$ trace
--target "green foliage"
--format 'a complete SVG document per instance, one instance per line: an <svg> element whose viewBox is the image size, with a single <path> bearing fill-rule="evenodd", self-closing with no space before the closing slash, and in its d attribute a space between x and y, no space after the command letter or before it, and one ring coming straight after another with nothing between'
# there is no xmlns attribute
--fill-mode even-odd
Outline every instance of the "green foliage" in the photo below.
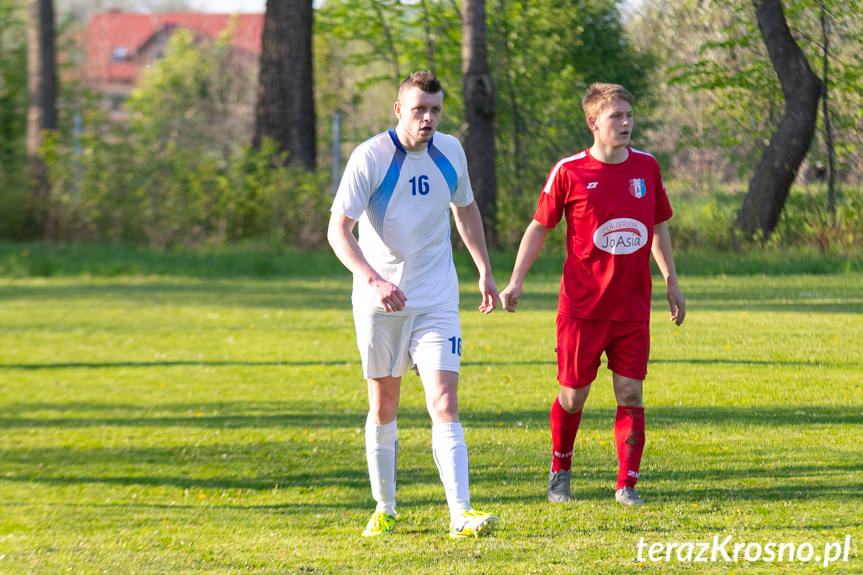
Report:
<svg viewBox="0 0 863 575"><path fill-rule="evenodd" d="M749 250L731 236L731 226L744 186L782 112L782 95L748 0L662 0L618 6L598 0L563 3L546 0L487 0L488 48L497 101L498 232L503 249L515 247L533 213L540 188L554 162L591 144L579 102L587 84L597 80L623 83L636 95L634 145L657 156L667 182L688 192L672 199L677 214L671 223L678 249ZM331 188L327 177L287 169L272 148L249 151L256 85L253 67L240 66L230 50L230 28L217 42L199 42L182 29L172 36L167 58L154 65L125 108L126 119L110 122L88 92L62 77L59 132L48 135L44 150L52 169L55 214L60 224L60 239L140 243L160 247L258 241L306 246L322 244ZM343 115L341 158L372 134L391 127L396 85L408 71L432 67L441 78L447 95L441 130L463 137L460 3L453 0L328 0L315 7L315 90L322 171L328 170L333 140L328 119L337 110ZM860 167L863 163L863 62L858 58L863 42L859 0L825 1L829 38L829 100L836 146L840 193L837 215L823 213L824 194L794 187L775 244L814 247L822 252L857 249ZM24 142L26 110L25 6L20 2L1 2L0 17L0 238L25 238L34 208L28 188ZM822 74L820 3L813 0L784 1L790 27L817 74ZM827 163L821 125L807 161ZM59 41L64 63L75 63L68 40ZM562 250L562 226L548 240L552 250ZM76 113L83 119L83 131L76 137L72 125ZM65 38L70 24L59 27Z"/></svg>
<svg viewBox="0 0 863 575"><path fill-rule="evenodd" d="M440 129L448 133L459 132L463 122L461 59L461 18L457 4L451 0L425 0L418 2L399 0L332 0L324 3L315 13L316 52L316 96L323 104L319 110L328 116L337 109L345 114L344 132L347 151L377 132L390 128L393 121L392 107L399 84L410 71L433 69L441 81L446 97Z"/></svg>
<svg viewBox="0 0 863 575"><path fill-rule="evenodd" d="M651 362L645 390L647 441L638 488L649 504L643 509L622 509L611 500L617 464L613 436L615 405L608 370L601 369L585 409L573 456L575 504L553 509L543 498L549 451L548 411L556 391L553 343L559 268L548 275L530 273L518 313L483 316L474 310L475 282L464 281L463 356L458 401L470 451L472 503L501 514L503 530L495 537L473 541L449 541L444 495L429 448L429 423L418 378L409 373L403 381L399 419L398 525L393 539L367 542L358 536L372 508L361 432L367 409L348 300L350 277L330 274L321 280L316 268L292 278L258 280L233 278L137 277L0 280L0 381L0 508L1 570L5 573L267 574L278 573L643 573L686 574L859 573L863 570L859 454L861 388L859 343L863 337L863 278L859 274L810 276L680 277L691 310L680 329L670 324L658 288L652 325ZM849 558L824 568L815 562L636 562L638 541L710 543L714 535L737 542L807 542L817 548L852 537Z"/></svg>
<svg viewBox="0 0 863 575"><path fill-rule="evenodd" d="M221 244L254 237L301 246L320 243L324 233L328 201L326 177L286 166L274 143L266 142L257 151L242 143L250 140L248 129L237 122L235 108L242 105L249 91L249 79L233 73L228 33L211 45L197 45L189 31L179 30L170 39L164 59L154 66L127 103L128 121L110 122L100 110L90 110L84 118L84 130L76 141L72 135L54 134L46 140L45 151L61 225L60 238L141 242L160 249L178 245Z"/></svg>
<svg viewBox="0 0 863 575"><path fill-rule="evenodd" d="M331 250L299 251L280 244L275 247L267 242L250 242L219 246L202 246L191 249L178 246L166 251L156 250L141 245L80 243L57 244L35 243L0 243L0 276L17 278L56 277L74 277L163 276L216 279L221 278L248 278L267 279L306 276L333 276L344 277L346 271Z"/></svg>
<svg viewBox="0 0 863 575"><path fill-rule="evenodd" d="M562 3L549 0L490 0L487 7L489 14L489 46L492 70L497 91L497 117L496 132L498 183L498 231L503 246L514 247L535 209L538 194L550 170L559 159L577 152L593 144L581 107L581 99L590 84L598 81L619 83L627 87L636 97L636 109L643 109L645 102L638 101L646 92L648 74L652 65L651 57L637 53L627 39L621 13L613 3L585 0L574 3Z"/></svg>
<svg viewBox="0 0 863 575"><path fill-rule="evenodd" d="M672 165L674 177L691 179L696 185L705 175L697 168L704 166L724 182L749 178L784 111L783 94L759 30L752 3L747 0L723 0L719 2L673 1L669 0L644 4L631 26L641 50L653 53L662 64L652 79L657 116L652 120L664 129L651 134L651 148L677 158ZM863 150L859 127L863 76L859 54L863 45L863 30L859 17L859 2L798 0L784 3L786 19L812 70L823 79L824 48L820 18L823 4L828 28L828 94L840 180L858 184ZM823 118L819 106L819 127L808 160L826 162Z"/></svg>
<svg viewBox="0 0 863 575"><path fill-rule="evenodd" d="M657 104L649 123L659 128L648 135L651 150L670 159L666 177L684 178L699 186L713 176L724 182L746 178L754 168L783 111L782 91L762 41L751 2L740 0L724 0L720 2L671 1L646 4L632 24L641 49L653 54L662 64L653 75L651 99Z"/></svg>
<svg viewBox="0 0 863 575"><path fill-rule="evenodd" d="M29 189L25 149L27 106L27 81L26 6L19 2L2 1L0 5L0 237L13 238L26 236L32 223L33 206Z"/></svg>
<svg viewBox="0 0 863 575"><path fill-rule="evenodd" d="M863 220L860 216L863 205L863 188L846 186L840 190L835 214L831 214L827 209L827 193L824 186L817 186L810 190L803 190L799 193L791 194L776 230L769 241L779 246L790 245L811 245L818 248L822 254L834 251L849 251L863 244Z"/></svg>
<svg viewBox="0 0 863 575"><path fill-rule="evenodd" d="M329 184L324 176L285 165L285 157L277 155L275 142L266 140L259 152L248 146L240 147L225 160L192 146L179 147L169 142L165 149L157 148L145 159L128 152L118 153L129 142L108 144L97 133L82 136L82 157L75 160L67 146L56 146L49 140L46 145L46 156L51 166L56 195L64 214L61 238L142 242L161 249L177 245L222 244L249 238L265 238L277 245L283 242L296 246L319 245L325 233L329 197L323 192ZM66 166L78 166L70 172Z"/></svg>
<svg viewBox="0 0 863 575"><path fill-rule="evenodd" d="M836 213L831 215L827 210L827 191L824 185L797 186L793 188L776 229L765 245L756 240L745 241L735 235L734 222L746 191L732 186L715 184L706 191L694 193L680 180L667 182L667 189L675 214L668 222L675 249L686 251L716 250L737 253L735 257L746 259L748 252L765 249L778 250L810 249L810 257L817 260L826 256L859 253L863 245L863 220L859 216L863 207L863 187L843 186L836 201Z"/></svg>
<svg viewBox="0 0 863 575"><path fill-rule="evenodd" d="M498 229L503 246L514 246L531 214L545 177L557 160L591 144L579 102L588 85L595 81L621 82L638 97L646 93L647 74L652 64L650 56L637 54L628 43L621 14L613 3L586 0L571 4L542 0L519 1L495 0L486 3L489 60L496 91L496 135L498 182ZM417 3L398 0L339 0L326 2L318 12L316 26L324 41L343 48L327 47L328 63L325 90L342 94L341 102L356 103L370 87L386 85L392 96L371 101L378 112L355 106L349 115L347 135L355 144L370 136L368 115L380 118L375 129L384 130L392 120L389 105L401 76L414 69L433 68L441 79L447 95L440 130L461 135L464 129L463 120L461 64L461 21L457 4L449 0L425 0Z"/></svg>

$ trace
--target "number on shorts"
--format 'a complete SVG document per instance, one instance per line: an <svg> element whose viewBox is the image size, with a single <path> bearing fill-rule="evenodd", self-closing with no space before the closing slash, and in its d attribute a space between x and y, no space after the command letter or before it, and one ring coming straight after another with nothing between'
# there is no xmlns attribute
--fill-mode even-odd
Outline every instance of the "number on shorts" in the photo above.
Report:
<svg viewBox="0 0 863 575"><path fill-rule="evenodd" d="M462 350L462 338L454 336L448 339L452 346L451 353L456 354L460 357Z"/></svg>

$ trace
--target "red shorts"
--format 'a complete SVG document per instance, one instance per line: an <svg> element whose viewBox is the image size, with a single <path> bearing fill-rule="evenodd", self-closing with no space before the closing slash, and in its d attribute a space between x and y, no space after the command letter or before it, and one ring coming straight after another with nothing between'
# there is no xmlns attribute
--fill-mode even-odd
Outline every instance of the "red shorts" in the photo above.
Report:
<svg viewBox="0 0 863 575"><path fill-rule="evenodd" d="M598 319L585 319L558 315L557 322L558 381L563 387L580 388L590 385L596 377L601 361L601 356L604 351L608 359L608 369L627 378L642 380L646 377L650 343L649 321L614 321Z"/></svg>

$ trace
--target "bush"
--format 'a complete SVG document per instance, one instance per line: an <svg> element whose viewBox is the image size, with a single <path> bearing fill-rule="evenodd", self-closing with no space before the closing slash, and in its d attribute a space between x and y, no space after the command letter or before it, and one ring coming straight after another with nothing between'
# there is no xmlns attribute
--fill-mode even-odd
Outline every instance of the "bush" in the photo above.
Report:
<svg viewBox="0 0 863 575"><path fill-rule="evenodd" d="M824 254L837 250L848 251L863 245L863 220L860 216L863 211L863 188L847 186L837 193L835 213L830 213L827 208L827 191L820 187L805 189L790 195L776 229L770 238L769 244L779 247L786 245L807 245L816 247Z"/></svg>
<svg viewBox="0 0 863 575"><path fill-rule="evenodd" d="M230 74L231 61L224 48L229 38L224 37L214 44L196 44L190 32L181 29L172 36L164 59L148 74L126 104L129 119L112 123L101 109L90 109L84 116L84 128L77 140L58 132L47 134L43 152L50 170L53 191L50 209L59 223L58 240L107 241L148 245L161 250L175 246L223 245L249 239L261 239L303 247L319 245L324 239L330 198L328 176L290 167L274 142L265 141L259 150L238 143L251 141L249 123L236 120L252 108L251 82Z"/></svg>
<svg viewBox="0 0 863 575"><path fill-rule="evenodd" d="M163 249L175 246L222 245L248 239L264 239L300 247L310 247L323 243L330 202L328 175L287 166L272 141L265 141L260 151L247 146L237 148L226 160L201 147L171 145L142 157L122 151L131 147L122 135L109 129L107 138L94 133L82 137L82 153L78 156L55 136L46 140L45 155L51 170L53 190L53 209L60 223L58 239L69 241L111 241L129 243L145 243L154 248Z"/></svg>

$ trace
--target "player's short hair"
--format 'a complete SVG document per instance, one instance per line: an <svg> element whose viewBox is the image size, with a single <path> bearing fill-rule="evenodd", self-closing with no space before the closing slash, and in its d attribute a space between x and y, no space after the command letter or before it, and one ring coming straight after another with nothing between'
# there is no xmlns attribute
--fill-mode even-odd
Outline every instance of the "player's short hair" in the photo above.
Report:
<svg viewBox="0 0 863 575"><path fill-rule="evenodd" d="M423 91L431 94L435 94L442 91L442 86L440 82L433 72L425 70L410 73L401 83L398 91L399 97L406 90L415 87L419 88Z"/></svg>
<svg viewBox="0 0 863 575"><path fill-rule="evenodd" d="M632 94L621 85L609 83L594 83L589 88L582 101L582 106L586 117L594 118L598 118L602 110L615 99L619 99L627 102L632 106L634 99Z"/></svg>

